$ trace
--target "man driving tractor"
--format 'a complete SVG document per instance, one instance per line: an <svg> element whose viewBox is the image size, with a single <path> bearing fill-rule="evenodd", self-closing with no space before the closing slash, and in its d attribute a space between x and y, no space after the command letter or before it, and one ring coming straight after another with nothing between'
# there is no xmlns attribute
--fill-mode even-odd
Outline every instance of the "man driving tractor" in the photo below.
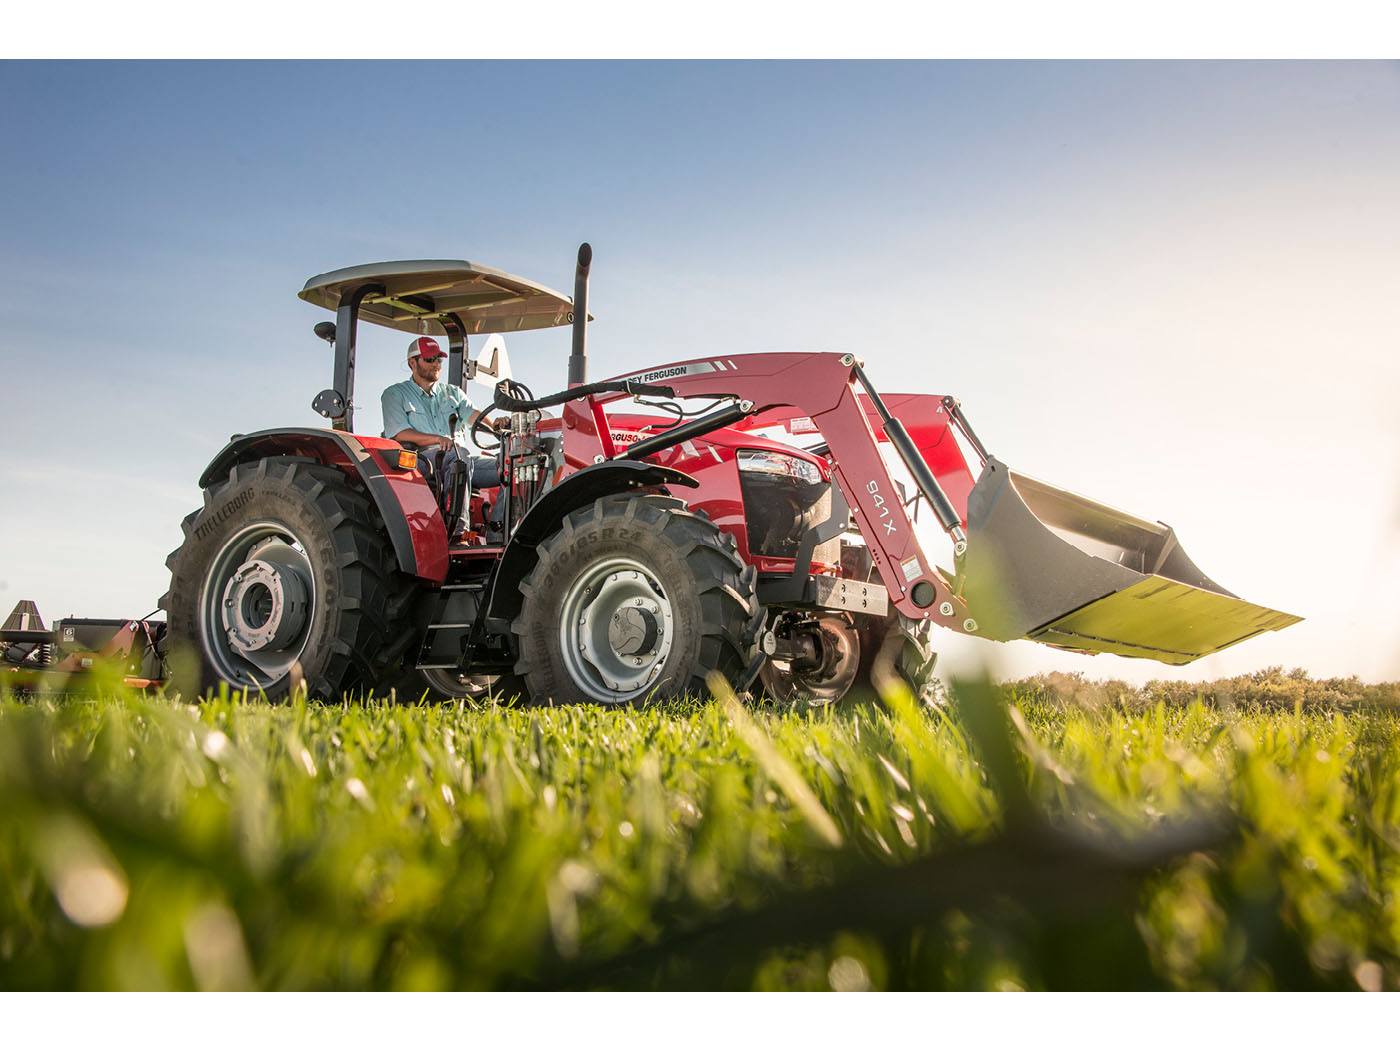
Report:
<svg viewBox="0 0 1400 1051"><path fill-rule="evenodd" d="M461 447L464 459L471 462L471 487L478 488L499 484L496 459L470 455L467 436L474 409L467 394L455 384L439 381L444 354L437 340L430 337L417 337L408 345L407 362L412 377L386 387L381 396L384 437L416 446L422 458L434 463L455 444Z"/></svg>

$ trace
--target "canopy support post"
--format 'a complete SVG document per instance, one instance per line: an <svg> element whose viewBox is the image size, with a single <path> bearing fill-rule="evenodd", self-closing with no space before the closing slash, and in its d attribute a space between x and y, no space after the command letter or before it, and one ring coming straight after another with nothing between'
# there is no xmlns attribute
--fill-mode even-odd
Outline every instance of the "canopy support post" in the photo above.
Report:
<svg viewBox="0 0 1400 1051"><path fill-rule="evenodd" d="M369 295L385 295L384 285L376 283L360 285L340 300L337 310L332 389L339 399L330 399L335 403L330 415L333 429L346 432L353 431L353 402L356 340L359 309L363 300Z"/></svg>

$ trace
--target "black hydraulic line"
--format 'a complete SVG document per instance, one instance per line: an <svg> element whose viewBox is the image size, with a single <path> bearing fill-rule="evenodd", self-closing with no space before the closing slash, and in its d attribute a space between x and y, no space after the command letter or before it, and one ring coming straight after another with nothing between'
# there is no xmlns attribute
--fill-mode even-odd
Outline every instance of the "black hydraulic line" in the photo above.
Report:
<svg viewBox="0 0 1400 1051"><path fill-rule="evenodd" d="M519 412L556 406L575 399L598 393L623 393L636 396L661 397L675 397L674 388L666 386L646 384L630 380L613 380L573 386L566 390L536 399L524 399L515 397L508 393L509 387L504 382L496 385L493 402L496 407L506 411Z"/></svg>
<svg viewBox="0 0 1400 1051"><path fill-rule="evenodd" d="M753 414L755 406L749 401L741 401L686 422L672 426L660 433L631 444L617 459L638 460L691 439L736 422Z"/></svg>
<svg viewBox="0 0 1400 1051"><path fill-rule="evenodd" d="M568 365L567 381L570 386L586 383L586 330L588 314L588 281L592 255L591 245L586 242L581 244L578 251L573 305L572 347Z"/></svg>
<svg viewBox="0 0 1400 1051"><path fill-rule="evenodd" d="M853 365L855 377L871 400L881 418L885 433L919 488L928 500L941 525L957 544L965 544L966 538L959 515L902 423L891 414L859 365Z"/></svg>

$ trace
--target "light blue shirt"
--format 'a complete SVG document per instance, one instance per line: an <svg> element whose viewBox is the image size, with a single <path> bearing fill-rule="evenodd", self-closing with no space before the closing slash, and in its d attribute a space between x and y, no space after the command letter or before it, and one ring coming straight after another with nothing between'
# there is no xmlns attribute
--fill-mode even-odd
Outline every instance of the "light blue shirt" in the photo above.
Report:
<svg viewBox="0 0 1400 1051"><path fill-rule="evenodd" d="M468 396L461 388L446 382L436 382L430 392L426 392L411 378L387 387L381 396L381 405L384 427L382 436L389 438L406 429L452 438L462 444L466 444L468 426L473 408ZM458 416L455 434L450 424L450 418L454 413Z"/></svg>

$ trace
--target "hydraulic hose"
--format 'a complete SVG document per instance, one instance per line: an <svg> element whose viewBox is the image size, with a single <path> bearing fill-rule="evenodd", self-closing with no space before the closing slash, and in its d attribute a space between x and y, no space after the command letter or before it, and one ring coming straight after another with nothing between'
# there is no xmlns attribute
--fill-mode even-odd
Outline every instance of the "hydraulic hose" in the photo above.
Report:
<svg viewBox="0 0 1400 1051"><path fill-rule="evenodd" d="M504 411L523 412L556 406L575 399L601 393L623 393L635 396L662 397L670 398L676 396L672 387L647 384L629 380L617 380L578 385L563 391L536 399L518 398L509 393L510 387L505 381L496 385L493 404Z"/></svg>
<svg viewBox="0 0 1400 1051"><path fill-rule="evenodd" d="M654 453L728 425L753 414L754 408L752 401L740 401L689 421L671 426L660 433L640 440L630 445L620 458L630 460L639 460Z"/></svg>

